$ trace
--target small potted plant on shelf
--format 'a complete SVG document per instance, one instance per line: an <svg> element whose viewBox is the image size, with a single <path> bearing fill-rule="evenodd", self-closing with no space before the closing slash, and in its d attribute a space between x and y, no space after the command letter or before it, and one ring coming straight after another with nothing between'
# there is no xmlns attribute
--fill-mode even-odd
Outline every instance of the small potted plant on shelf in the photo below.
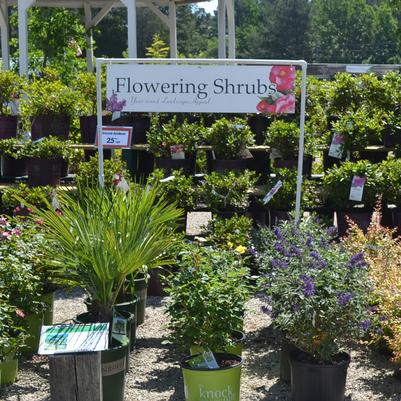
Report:
<svg viewBox="0 0 401 401"><path fill-rule="evenodd" d="M250 293L246 283L247 271L242 265L241 259L236 257L232 252L197 246L188 244L180 254L179 269L168 278L170 299L168 306L168 313L170 317L169 327L172 331L172 337L187 355L190 350L193 356L184 357L181 364L186 392L188 399L194 399L199 396L199 391L207 393L211 392L230 393L230 400L239 401L240 378L242 361L241 354L242 347L235 341L236 333L242 329L245 304L249 297ZM209 365L205 364L204 358L207 354L212 360Z"/></svg>
<svg viewBox="0 0 401 401"><path fill-rule="evenodd" d="M27 89L26 98L21 99L21 117L31 119L31 137L33 141L48 136L56 136L65 139L69 137L70 122L71 118L76 114L76 110L78 98L76 93L69 87L57 79L38 78L28 85Z"/></svg>
<svg viewBox="0 0 401 401"><path fill-rule="evenodd" d="M205 203L208 209L215 213L225 217L232 217L235 213L240 214L245 214L246 210L250 203L250 192L254 187L257 181L257 177L255 173L247 170L241 173L235 173L234 171L222 172L213 172L205 178L201 184L200 191L201 200Z"/></svg>
<svg viewBox="0 0 401 401"><path fill-rule="evenodd" d="M292 397L294 401L306 400L311 401L335 401L344 399L347 369L350 362L350 356L340 350L340 343L347 340L355 340L366 335L366 330L371 326L371 315L369 311L369 299L371 292L371 284L365 259L362 251L353 254L345 251L343 246L332 241L332 229L328 230L308 218L298 225L293 222L282 223L270 232L266 231L268 248L261 257L265 274L263 282L268 301L264 310L272 316L274 326L284 332L286 337L299 349L290 353Z"/></svg>
<svg viewBox="0 0 401 401"><path fill-rule="evenodd" d="M254 144L254 136L246 120L237 117L232 120L226 118L222 118L216 121L208 130L206 136L206 141L212 146L213 150L209 155L209 171L215 171L217 172L229 170L233 170L242 171L248 168L248 159L252 157L251 153L246 148Z"/></svg>
<svg viewBox="0 0 401 401"><path fill-rule="evenodd" d="M375 204L378 196L381 195L385 186L385 178L379 173L377 165L362 160L358 162L345 162L339 166L335 166L326 173L323 178L323 196L327 206L336 211L338 230L340 235L344 234L347 228L346 218L350 218L362 228L366 230L370 222Z"/></svg>
<svg viewBox="0 0 401 401"><path fill-rule="evenodd" d="M18 145L22 142L16 138L9 138L0 140L1 167L1 175L4 177L20 177L26 175L26 161L23 156L21 150Z"/></svg>
<svg viewBox="0 0 401 401"><path fill-rule="evenodd" d="M20 96L25 86L25 82L24 79L14 72L5 70L6 71L0 71L0 139L4 139L14 137L17 135L17 122L18 122L16 101ZM15 110L11 110L11 105L14 105Z"/></svg>
<svg viewBox="0 0 401 401"><path fill-rule="evenodd" d="M63 159L67 161L71 154L71 150L68 141L64 141L57 137L50 136L38 141L29 141L23 144L21 150L21 154L27 158L28 182L29 186L43 186L48 185L55 186L59 184L62 170L62 165Z"/></svg>
<svg viewBox="0 0 401 401"><path fill-rule="evenodd" d="M18 370L18 357L25 344L25 341L27 337L23 322L25 314L22 310L10 304L8 299L5 294L1 293L0 296L0 358L0 386L7 385L15 382Z"/></svg>
<svg viewBox="0 0 401 401"><path fill-rule="evenodd" d="M45 240L54 246L48 246L46 256L53 262L49 272L71 283L85 288L91 300L91 313L88 321L112 323L113 315L113 308L129 276L142 270L145 265L149 269L171 263L169 252L174 244L171 226L181 215L181 211L158 197L158 186L143 188L138 186L127 192L119 190L95 187L78 188L76 195L62 194L58 197L61 213L55 213L52 209L44 210L34 209L35 214L42 222L46 234ZM126 368L123 364L110 375L103 375L103 401L124 401L124 377ZM128 344L124 345L119 344L114 349L111 343L109 348L101 353L102 365L127 358Z"/></svg>
<svg viewBox="0 0 401 401"><path fill-rule="evenodd" d="M149 146L149 151L154 155L156 167L161 168L169 175L172 170L182 168L185 174L189 175L194 174L195 170L196 156L197 145L203 140L204 132L204 127L197 123L189 123L185 120L182 124L178 123L176 116L174 116L167 122L161 123L159 116L156 115L152 117L151 126L147 134L147 139Z"/></svg>
<svg viewBox="0 0 401 401"><path fill-rule="evenodd" d="M279 168L297 169L298 165L298 154L300 130L298 124L294 122L288 122L278 119L271 123L267 131L265 144L271 146L272 150L271 157L274 157L274 167ZM305 143L305 152L303 168L303 174L310 176L312 168L312 156L308 155L311 151L311 144L307 137Z"/></svg>

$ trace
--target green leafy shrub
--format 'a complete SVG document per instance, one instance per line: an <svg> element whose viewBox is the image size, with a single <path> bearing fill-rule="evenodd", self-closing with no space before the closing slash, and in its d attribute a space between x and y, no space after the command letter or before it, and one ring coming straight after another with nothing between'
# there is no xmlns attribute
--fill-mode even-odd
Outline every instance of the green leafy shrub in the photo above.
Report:
<svg viewBox="0 0 401 401"><path fill-rule="evenodd" d="M250 128L247 124L246 120L238 118L231 120L225 118L221 118L214 123L207 132L207 141L212 146L217 158L222 159L239 159L246 148L254 144L253 134Z"/></svg>
<svg viewBox="0 0 401 401"><path fill-rule="evenodd" d="M180 252L178 264L178 271L168 277L168 292L170 298L167 310L170 317L169 327L172 331L172 338L187 352L191 346L198 346L214 351L223 350L232 344L233 331L242 329L245 304L250 294L249 289L246 283L247 271L242 265L242 261L231 252L209 248L189 245Z"/></svg>
<svg viewBox="0 0 401 401"><path fill-rule="evenodd" d="M21 148L21 153L23 157L32 158L47 158L49 159L61 157L67 160L71 155L72 151L69 145L69 142L53 136L49 136L42 139L38 141L29 141L24 143Z"/></svg>
<svg viewBox="0 0 401 401"><path fill-rule="evenodd" d="M9 139L4 139L0 140L0 154L3 155L9 156L16 159L20 159L24 157L24 156L22 152L21 141L17 138L7 138Z"/></svg>
<svg viewBox="0 0 401 401"><path fill-rule="evenodd" d="M96 107L97 103L97 98L96 75L93 73L86 72L82 72L77 75L75 80L71 83L74 90L77 94L78 99L77 106L77 110L79 115L86 115L88 116L95 115L97 111Z"/></svg>
<svg viewBox="0 0 401 401"><path fill-rule="evenodd" d="M9 103L19 98L22 92L25 87L25 80L16 73L10 70L0 70L0 115L6 115L10 114L10 110L8 104Z"/></svg>

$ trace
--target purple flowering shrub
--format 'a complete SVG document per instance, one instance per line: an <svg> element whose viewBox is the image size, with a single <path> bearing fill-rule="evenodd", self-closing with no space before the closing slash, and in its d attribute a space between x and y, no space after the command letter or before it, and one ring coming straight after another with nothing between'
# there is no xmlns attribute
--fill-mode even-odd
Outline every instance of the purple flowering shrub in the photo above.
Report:
<svg viewBox="0 0 401 401"><path fill-rule="evenodd" d="M126 105L126 100L124 99L120 101L118 100L117 95L114 91L113 92L109 99L106 100L106 110L112 112L119 112L123 111L123 110Z"/></svg>
<svg viewBox="0 0 401 401"><path fill-rule="evenodd" d="M301 349L311 354L319 361L330 362L339 351L339 341L360 338L370 327L370 314L368 301L371 288L366 261L362 252L351 254L340 244L332 241L337 232L332 228L326 228L312 218L302 220L298 226L293 222L285 222L277 226L272 230L266 229L261 231L260 238L261 245L259 259L260 269L264 272L260 283L267 296L268 306L264 310L272 316L275 326L280 329Z"/></svg>

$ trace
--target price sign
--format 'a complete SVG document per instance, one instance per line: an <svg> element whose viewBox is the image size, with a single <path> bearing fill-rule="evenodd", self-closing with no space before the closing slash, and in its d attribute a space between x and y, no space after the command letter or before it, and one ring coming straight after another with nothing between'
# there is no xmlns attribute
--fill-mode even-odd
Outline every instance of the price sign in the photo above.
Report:
<svg viewBox="0 0 401 401"><path fill-rule="evenodd" d="M102 130L101 137L103 147L108 148L130 148L131 144L132 131L132 127L122 127L106 126L102 126ZM96 139L96 145L98 145L98 141Z"/></svg>

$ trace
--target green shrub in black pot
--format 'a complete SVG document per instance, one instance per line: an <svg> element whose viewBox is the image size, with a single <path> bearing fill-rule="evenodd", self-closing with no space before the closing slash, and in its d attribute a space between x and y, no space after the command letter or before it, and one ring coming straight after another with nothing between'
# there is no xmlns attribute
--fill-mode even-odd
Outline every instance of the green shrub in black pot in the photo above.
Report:
<svg viewBox="0 0 401 401"><path fill-rule="evenodd" d="M0 140L1 167L1 175L4 177L18 177L26 175L26 161L20 147L21 141L17 138L9 138L7 139Z"/></svg>

